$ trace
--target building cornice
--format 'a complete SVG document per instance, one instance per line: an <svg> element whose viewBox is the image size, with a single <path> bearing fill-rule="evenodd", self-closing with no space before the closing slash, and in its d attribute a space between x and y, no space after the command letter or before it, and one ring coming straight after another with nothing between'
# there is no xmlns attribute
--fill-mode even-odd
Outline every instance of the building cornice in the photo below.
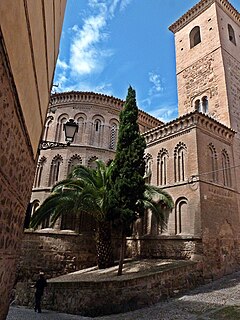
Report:
<svg viewBox="0 0 240 320"><path fill-rule="evenodd" d="M174 33L178 32L181 29L194 19L208 8L214 3L216 3L221 6L221 7L226 13L231 15L236 22L236 23L240 24L240 15L239 13L228 0L202 0L199 2L189 10L175 22L169 27L169 31L170 30Z"/></svg>
<svg viewBox="0 0 240 320"><path fill-rule="evenodd" d="M235 133L235 131L231 129L219 122L209 116L205 114L195 111L184 115L170 122L160 126L152 129L142 134L145 138L147 145L151 145L163 139L171 138L173 136L179 135L184 133L188 131L193 128L199 128L206 131L210 132L214 135L228 142L228 143L232 141Z"/></svg>
<svg viewBox="0 0 240 320"><path fill-rule="evenodd" d="M70 92L66 92L58 93L51 95L49 106L49 112L60 106L67 105L70 103L75 103L79 102L84 103L100 105L110 107L115 109L120 112L122 109L125 102L121 99L110 96L103 94L91 92L72 91ZM139 109L139 114L138 118L140 124L148 124L152 127L158 126L163 123L156 118L143 111Z"/></svg>

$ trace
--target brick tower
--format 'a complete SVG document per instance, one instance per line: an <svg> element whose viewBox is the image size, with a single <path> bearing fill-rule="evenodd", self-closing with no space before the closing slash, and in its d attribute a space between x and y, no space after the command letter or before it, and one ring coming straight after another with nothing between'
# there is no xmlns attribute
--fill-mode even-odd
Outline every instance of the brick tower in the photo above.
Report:
<svg viewBox="0 0 240 320"><path fill-rule="evenodd" d="M192 111L197 110L207 114L211 117L236 131L235 139L233 144L236 172L236 176L240 175L240 139L240 13L232 6L228 0L202 0L168 28L175 34L176 60L177 78L178 84L179 116ZM237 190L240 191L240 182L237 178Z"/></svg>
<svg viewBox="0 0 240 320"><path fill-rule="evenodd" d="M240 15L234 7L226 0L202 0L173 24L170 26L170 30L175 33L176 58L176 62L178 86L179 110L179 116L197 109L208 114L224 124L239 132L240 125L240 115L239 111L240 99Z"/></svg>

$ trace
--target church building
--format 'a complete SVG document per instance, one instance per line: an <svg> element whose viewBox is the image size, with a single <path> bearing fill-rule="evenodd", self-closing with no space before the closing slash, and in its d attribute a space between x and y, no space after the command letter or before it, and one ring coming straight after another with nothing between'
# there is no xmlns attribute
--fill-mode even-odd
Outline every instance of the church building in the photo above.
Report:
<svg viewBox="0 0 240 320"><path fill-rule="evenodd" d="M165 124L140 110L139 123L141 131L146 140L146 167L149 173L149 183L161 187L169 192L174 200L174 209L166 215L166 228L161 228L149 213L142 221L136 223L134 234L128 241L129 251L132 256L158 258L190 259L198 262L202 269L204 278L209 279L222 276L239 268L240 260L240 88L240 14L228 0L201 0L168 28L175 34L176 63L178 90L178 118ZM32 194L32 211L45 199L55 181L65 178L72 166L80 163L91 166L96 158L106 161L114 157L118 126L118 118L123 102L115 98L93 93L70 92L53 95L50 102L44 140L62 141L62 126L71 117L78 123L79 128L76 139L70 147L59 149L41 151ZM56 228L63 233L67 228L79 233L91 227L91 222L61 221ZM44 236L44 229L36 232ZM49 236L51 230L45 229Z"/></svg>
<svg viewBox="0 0 240 320"><path fill-rule="evenodd" d="M152 174L150 183L163 187L174 197L175 207L169 216L165 243L155 241L150 245L146 244L146 254L152 252L158 254L171 255L175 253L184 254L194 260L200 259L203 263L205 277L219 276L232 271L239 266L239 254L240 210L239 206L240 176L240 46L240 13L226 0L202 0L168 28L175 34L176 64L178 89L179 115L177 119L153 129L144 134L147 144L147 157ZM148 222L147 227L152 224Z"/></svg>

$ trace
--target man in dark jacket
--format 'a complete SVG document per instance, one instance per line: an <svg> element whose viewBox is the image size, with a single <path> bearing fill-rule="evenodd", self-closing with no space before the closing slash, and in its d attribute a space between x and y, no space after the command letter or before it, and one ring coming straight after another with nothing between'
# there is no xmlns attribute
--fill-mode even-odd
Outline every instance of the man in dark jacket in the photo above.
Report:
<svg viewBox="0 0 240 320"><path fill-rule="evenodd" d="M43 295L44 289L47 285L47 282L45 278L44 277L44 273L42 272L39 273L39 278L36 282L35 286L36 290L35 295L35 312L38 311L38 313L41 313L41 300Z"/></svg>

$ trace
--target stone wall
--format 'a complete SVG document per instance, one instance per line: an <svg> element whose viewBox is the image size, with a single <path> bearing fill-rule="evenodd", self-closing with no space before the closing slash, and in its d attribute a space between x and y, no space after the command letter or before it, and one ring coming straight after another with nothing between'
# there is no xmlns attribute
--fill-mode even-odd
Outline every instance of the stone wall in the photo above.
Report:
<svg viewBox="0 0 240 320"><path fill-rule="evenodd" d="M57 311L94 317L109 314L124 312L137 309L148 306L195 287L203 283L201 266L195 262L187 261L177 261L164 264L162 266L140 272L130 276L123 273L123 276L116 279L112 276L107 280L100 279L96 278L95 281L89 281L89 277L85 280L79 279L73 275L48 280L48 286L44 295L42 304L43 308ZM34 293L35 289L26 283L19 283L16 302L32 308L34 304Z"/></svg>
<svg viewBox="0 0 240 320"><path fill-rule="evenodd" d="M78 234L72 231L66 231L54 230L49 228L36 231L25 231L25 233L21 245L20 257L18 263L16 278L16 283L24 283L33 284L38 277L39 271L43 271L48 279L96 265L97 261L96 245L94 233L87 232L80 234ZM120 246L120 239L114 236L112 242L113 244L115 260L117 260ZM127 252L126 257L131 255L131 251L130 248Z"/></svg>
<svg viewBox="0 0 240 320"><path fill-rule="evenodd" d="M5 53L1 41L0 43L0 108L1 112L0 121L0 133L1 137L0 142L0 298L0 320L4 319L7 313L9 301L9 295L13 285L15 276L16 260L19 254L19 247L23 232L23 224L27 205L29 201L35 168L35 164L23 120L15 93L15 88L13 84Z"/></svg>
<svg viewBox="0 0 240 320"><path fill-rule="evenodd" d="M36 232L26 231L22 243L21 250L21 254L18 266L16 282L26 282L33 283L38 277L39 271L44 271L46 278L50 278L92 266L96 264L96 255L95 242L93 234L77 234L73 232L49 231L43 230L40 232Z"/></svg>
<svg viewBox="0 0 240 320"><path fill-rule="evenodd" d="M202 243L201 239L199 238L179 236L161 236L157 237L143 237L138 239L134 239L128 240L128 245L131 251L133 257L150 258L157 258L170 259L168 258L177 259L194 259L201 257L203 252Z"/></svg>
<svg viewBox="0 0 240 320"><path fill-rule="evenodd" d="M57 279L53 279L54 282L49 281L48 293L45 298L46 308L85 316L99 316L109 314L124 312L141 308L158 302L172 296L177 293L183 292L202 283L202 276L201 271L196 263L180 261L172 267L167 267L161 271L138 276L122 280L114 280L87 282L88 281L63 282Z"/></svg>

